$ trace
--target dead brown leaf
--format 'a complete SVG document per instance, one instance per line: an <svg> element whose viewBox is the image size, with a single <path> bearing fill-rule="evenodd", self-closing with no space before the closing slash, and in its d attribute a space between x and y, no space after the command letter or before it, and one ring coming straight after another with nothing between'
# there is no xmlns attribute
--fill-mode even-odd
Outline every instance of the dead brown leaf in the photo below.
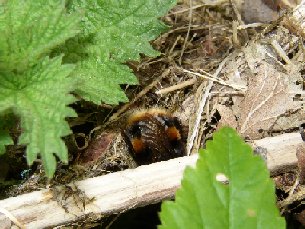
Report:
<svg viewBox="0 0 305 229"><path fill-rule="evenodd" d="M280 118L285 118L284 115L291 111L301 110L300 108L301 104L293 100L293 96L301 90L294 84L300 76L297 71L289 71L289 73L285 73L277 69L272 65L263 60L257 61L255 55L250 65L248 70L243 72L243 79L248 82L248 87L243 98L239 97L233 99L234 103L233 107L225 107L218 105L216 108L219 112L221 116L221 120L218 126L229 125L235 127L240 134L251 139L258 139L262 137L262 133L268 131L273 128ZM291 128L291 123L299 123L300 119L296 122L288 121L282 128ZM251 57L246 58L251 60ZM263 58L264 55L260 56Z"/></svg>
<svg viewBox="0 0 305 229"><path fill-rule="evenodd" d="M258 138L260 130L268 130L274 123L279 116L292 109L296 109L296 105L291 94L289 77L284 73L278 71L272 66L265 62L263 62L257 69L257 74L249 78L249 86L244 98L239 105L239 131L242 135L247 136L253 139Z"/></svg>

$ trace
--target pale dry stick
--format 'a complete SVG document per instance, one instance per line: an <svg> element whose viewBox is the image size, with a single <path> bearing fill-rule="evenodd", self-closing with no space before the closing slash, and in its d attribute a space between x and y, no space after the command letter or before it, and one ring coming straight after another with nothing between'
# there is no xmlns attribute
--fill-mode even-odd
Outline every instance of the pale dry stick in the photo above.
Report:
<svg viewBox="0 0 305 229"><path fill-rule="evenodd" d="M171 57L175 47L176 47L176 46L178 42L181 38L180 34L176 39L168 53L168 56Z"/></svg>
<svg viewBox="0 0 305 229"><path fill-rule="evenodd" d="M193 85L197 80L198 79L189 79L191 80L184 81L172 86L165 88L159 90L154 93L161 95L169 93L173 91L174 91L185 88L186 87Z"/></svg>
<svg viewBox="0 0 305 229"><path fill-rule="evenodd" d="M289 32L296 35L300 38L300 37L304 38L305 36L305 32L304 34L305 28L305 1L303 0L302 1L297 7L296 6L292 12L283 16L281 23L285 28L289 30ZM278 25L278 24L279 23L275 24ZM291 42L290 40L289 43Z"/></svg>
<svg viewBox="0 0 305 229"><path fill-rule="evenodd" d="M207 2L206 0L204 4L200 4L192 7L192 11L193 10L206 6L214 6L219 5L225 2L227 2L227 0L220 0L216 1L212 0L213 1ZM167 16L179 14L189 11L189 9L184 9L174 12L172 12L168 14L167 15Z"/></svg>
<svg viewBox="0 0 305 229"><path fill-rule="evenodd" d="M167 36L169 34L180 32L182 32L186 30L187 30L188 27L184 26L180 26L180 27L172 29L167 32L162 34L161 37ZM206 29L207 27L208 26L200 25L192 25L191 28L194 29L200 30L201 29Z"/></svg>
<svg viewBox="0 0 305 229"><path fill-rule="evenodd" d="M299 153L298 152L299 148L300 149L301 146L302 148L304 144L299 144L301 145L297 147L296 151L296 155L298 163L298 168L299 172L297 177L292 187L290 188L288 196L286 199L293 199L294 194L297 188L299 187L301 174L299 173L302 173L301 169L302 165L302 160ZM302 180L301 182L303 182Z"/></svg>
<svg viewBox="0 0 305 229"><path fill-rule="evenodd" d="M139 99L141 98L147 93L155 86L167 75L170 73L171 69L170 67L169 69L167 69L155 80L150 84L143 89L133 100L126 104L121 108L114 114L111 116L108 122L112 122L116 120L133 104Z"/></svg>
<svg viewBox="0 0 305 229"><path fill-rule="evenodd" d="M203 70L199 69L200 72L198 76L200 76L201 73L201 77L206 78L210 77L211 80L215 80L215 82L217 82L222 85L225 86L231 87L232 88L236 90L246 91L247 90L247 86L243 85L233 84L229 84L225 81L224 80L219 78L219 79L214 77L214 76Z"/></svg>
<svg viewBox="0 0 305 229"><path fill-rule="evenodd" d="M299 184L299 178L297 177L295 181L295 182L291 188L289 192L289 194L287 198L291 197L294 193L296 189Z"/></svg>
<svg viewBox="0 0 305 229"><path fill-rule="evenodd" d="M111 223L107 223L109 224L105 227L105 229L109 229L113 224L121 215L122 214L118 214L109 222Z"/></svg>
<svg viewBox="0 0 305 229"><path fill-rule="evenodd" d="M211 96L223 97L234 96L244 96L245 92L241 91L224 91L222 92L218 91L214 91L216 92L211 92Z"/></svg>
<svg viewBox="0 0 305 229"><path fill-rule="evenodd" d="M243 30L249 28L253 28L267 26L267 24L261 23L250 23L252 24L240 25L237 27L237 30Z"/></svg>
<svg viewBox="0 0 305 229"><path fill-rule="evenodd" d="M162 57L160 58L154 59L146 61L143 62L138 65L136 69L137 69L138 72L139 70L145 68L145 66L148 66L156 63L161 62L166 60L166 58Z"/></svg>
<svg viewBox="0 0 305 229"><path fill-rule="evenodd" d="M0 206L0 213L4 214L7 217L17 226L22 229L25 229L26 228L23 224L19 222L17 218L10 213L9 211L4 208L1 208Z"/></svg>
<svg viewBox="0 0 305 229"><path fill-rule="evenodd" d="M186 148L188 157L192 152L192 149L194 149L195 141L196 136L198 135L199 131L201 116L203 112L206 101L206 98L202 93L205 87L206 92L211 90L212 87L214 82L213 81L209 81L209 84L206 88L205 85L206 82L201 83L197 90L196 95L198 94L200 95L195 97L197 98L198 96L200 99L196 100L196 104L198 100L200 100L199 104L193 107L195 108L192 108L197 110L193 110L194 115L189 119L189 130L187 142L187 146ZM194 120L193 122L193 118L194 116Z"/></svg>
<svg viewBox="0 0 305 229"><path fill-rule="evenodd" d="M196 154L199 150L202 142L202 137L204 134L205 127L205 123L202 124L204 125L200 125L198 131L195 141L194 140L195 144L193 145L192 152L192 153ZM206 110L210 109L208 108L209 104L209 102L208 100L206 107L205 111Z"/></svg>
<svg viewBox="0 0 305 229"><path fill-rule="evenodd" d="M285 67L286 66L277 59L279 58L277 58L273 55L267 51L266 50L266 55L276 62L278 65L283 67L284 69Z"/></svg>
<svg viewBox="0 0 305 229"><path fill-rule="evenodd" d="M83 220L86 216L95 218L99 218L124 212L130 209L160 202L165 199L173 198L175 192L180 186L185 166L195 166L198 155L192 155L194 156L178 158L145 166L140 166L135 169L130 169L84 180L74 182L78 189L82 191L91 201L87 202L85 208L80 208L76 205L75 200L68 201L65 209L58 203L56 195L51 189L44 189L4 200L0 200L0 206L8 210L22 223L28 228L32 229L45 228L53 228L57 226ZM0 213L0 229L2 224L7 221L7 216Z"/></svg>
<svg viewBox="0 0 305 229"><path fill-rule="evenodd" d="M299 201L305 198L305 190L303 186L302 185L298 187L300 189L295 193L294 193L290 195L289 193L289 196L283 200L278 202L278 203L279 208L283 208L281 209L281 213L282 215L285 211L287 207L287 206L295 202L295 201ZM296 184L295 182L294 186L295 184ZM296 187L292 187L294 188Z"/></svg>
<svg viewBox="0 0 305 229"><path fill-rule="evenodd" d="M185 9L178 11L169 13L168 15L167 13L167 16L179 14L189 11L189 9ZM193 5L192 10L200 8L204 6L205 6L205 4L202 4L198 5L194 6Z"/></svg>
<svg viewBox="0 0 305 229"><path fill-rule="evenodd" d="M190 4L189 13L189 23L187 32L184 43L182 47L181 54L180 52L179 64L181 65L182 60L182 56L183 56L186 45L188 41L189 36L191 28L192 20L192 11L193 13L192 4L192 0L189 0L189 6Z"/></svg>
<svg viewBox="0 0 305 229"><path fill-rule="evenodd" d="M240 42L238 38L237 28L239 23L238 22L234 20L232 23L232 41L234 45L239 46L240 46Z"/></svg>
<svg viewBox="0 0 305 229"><path fill-rule="evenodd" d="M194 166L197 160L198 154L187 156L143 166L118 172L74 182L78 189L82 191L90 201L86 203L86 207L80 209L76 204L74 200L67 202L68 213L58 202L55 193L49 189L44 189L21 195L3 200L0 200L0 206L6 209L28 228L34 229L39 228L53 228L56 226L65 225L72 222L82 221L88 216L99 218L128 211L132 207L139 207L159 202L173 197L176 191L180 187L184 169L187 166ZM251 146L254 148L260 147L265 149L267 153L267 166L271 174L279 174L284 172L295 171L297 164L296 149L299 144L304 144L302 139L299 133L288 133L276 136L253 141ZM304 198L305 189L301 196L297 192L292 196L293 200L288 200L291 202L280 202L281 206L286 206L294 200L300 200ZM4 214L0 214L0 226L8 221L8 216Z"/></svg>
<svg viewBox="0 0 305 229"><path fill-rule="evenodd" d="M289 58L286 54L285 52L278 43L275 39L271 42L271 44L274 49L278 54L287 64L291 64L291 62Z"/></svg>
<svg viewBox="0 0 305 229"><path fill-rule="evenodd" d="M231 3L231 6L236 17L238 22L240 23L238 24L242 24L241 25L245 23L242 21L242 19L241 15L238 9L234 0L230 0L229 2Z"/></svg>
<svg viewBox="0 0 305 229"><path fill-rule="evenodd" d="M195 122L193 128L189 128L191 129L188 140L187 145L187 155L190 155L193 147L195 138L197 135L198 134L201 117L202 114L206 103L208 98L210 94L210 90L212 89L214 82L215 81L211 80L205 90L205 92L200 101L198 109L196 113L196 117ZM229 57L226 57L220 64L219 66L213 75L213 78L217 78L223 68Z"/></svg>
<svg viewBox="0 0 305 229"><path fill-rule="evenodd" d="M196 117L194 126L192 129L190 136L188 140L187 147L187 155L189 156L193 147L195 139L199 131L201 117L205 106L208 98L210 96L210 92L213 86L214 82L212 81L210 81L208 85L205 89L205 92L200 101L199 106L196 113Z"/></svg>
<svg viewBox="0 0 305 229"><path fill-rule="evenodd" d="M242 19L241 15L238 9L234 0L230 0L230 1L233 11L235 14L237 18L237 20L239 24L240 25L244 25L244 23ZM244 38L245 36L246 40L249 40L249 38L248 34L246 30L244 30L242 31ZM237 25L236 23L236 27L237 29Z"/></svg>
<svg viewBox="0 0 305 229"><path fill-rule="evenodd" d="M201 74L197 72L193 72L185 69L182 69L183 72L188 73L193 75L198 76L202 78L210 80L218 83L225 86L228 86L234 89L238 90L242 90L242 91L246 89L245 86L243 86L235 84L229 84L226 82L224 80L215 78L215 76L203 71L206 75Z"/></svg>

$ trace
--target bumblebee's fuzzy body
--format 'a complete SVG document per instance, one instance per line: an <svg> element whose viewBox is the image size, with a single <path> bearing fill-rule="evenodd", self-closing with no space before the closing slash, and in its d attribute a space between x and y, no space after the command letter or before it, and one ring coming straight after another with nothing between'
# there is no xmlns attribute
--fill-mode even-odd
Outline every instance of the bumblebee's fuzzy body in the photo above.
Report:
<svg viewBox="0 0 305 229"><path fill-rule="evenodd" d="M148 109L146 110L139 110L135 112L128 117L126 126L122 133L125 140L126 141L135 160L139 165L144 164L149 164L154 162L166 160L177 157L184 156L186 152L185 148L186 144L186 134L178 118L173 116L164 109Z"/></svg>

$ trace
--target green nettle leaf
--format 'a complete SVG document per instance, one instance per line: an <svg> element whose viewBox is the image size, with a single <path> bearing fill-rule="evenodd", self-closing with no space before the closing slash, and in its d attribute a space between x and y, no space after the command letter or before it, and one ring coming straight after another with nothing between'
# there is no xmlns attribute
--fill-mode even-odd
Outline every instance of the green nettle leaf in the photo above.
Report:
<svg viewBox="0 0 305 229"><path fill-rule="evenodd" d="M137 82L135 76L127 66L111 61L103 61L93 59L95 58L91 58L86 61L82 62L78 69L76 70L77 74L77 79L79 79L81 87L75 91L80 95L86 100L91 101L97 104L101 104L101 100L106 103L111 104L116 104L120 101L123 102L127 102L128 100L125 94L121 88L119 84L136 84Z"/></svg>
<svg viewBox="0 0 305 229"><path fill-rule="evenodd" d="M73 109L66 106L76 100L69 92L73 90L73 83L72 79L67 77L73 70L73 65L61 65L61 57L50 59L47 56L45 59L21 75L12 73L8 74L0 73L1 82L0 87L0 112L11 109L21 118L22 133L18 143L27 145L26 151L28 164L31 165L36 158L38 153L40 154L47 176L52 177L55 171L56 164L55 153L62 162L68 162L67 150L65 145L61 138L70 133L69 125L65 120L66 117L72 117L76 115Z"/></svg>
<svg viewBox="0 0 305 229"><path fill-rule="evenodd" d="M136 84L138 79L131 73L130 69L122 65L128 61L139 59L139 52L149 56L155 56L160 54L152 48L149 42L155 38L168 27L157 18L164 15L176 2L175 0L126 0L122 1L114 0L96 0L92 1L82 0L75 0L70 7L71 10L80 11L81 8L85 15L82 21L82 26L83 30L81 34L84 36L92 36L91 45L87 46L88 58L81 62L75 72L76 77L80 80L80 86L77 91L84 99L92 101L98 104L102 101L111 104L117 104L122 101L128 101L120 86L122 84ZM80 43L81 50L85 45Z"/></svg>
<svg viewBox="0 0 305 229"><path fill-rule="evenodd" d="M9 135L8 131L6 131L0 130L0 155L4 153L5 153L5 145L9 145L13 144L13 140L12 139Z"/></svg>
<svg viewBox="0 0 305 229"><path fill-rule="evenodd" d="M9 134L9 129L14 126L14 125L16 121L12 115L13 114L0 113L0 155L5 153L5 145L11 145L14 143L13 140Z"/></svg>
<svg viewBox="0 0 305 229"><path fill-rule="evenodd" d="M86 100L92 101L98 104L102 101L111 104L116 104L127 99L121 88L121 84L136 84L137 80L128 67L124 65L127 61L139 59L139 53L152 56L159 54L148 43L167 28L158 18L164 14L169 8L175 4L175 0L125 0L121 1L113 0L48 0L9 0L0 3L0 115L12 112L20 118L22 133L18 142L27 146L27 161L31 165L39 153L45 168L47 176L51 177L55 170L56 164L55 153L61 161L68 162L67 150L61 138L70 133L69 125L63 120L67 117L75 116L75 112L66 106L74 101L74 97L68 93L75 91ZM8 133L8 129L1 126L5 120L0 116L0 154L4 151L6 145L13 143Z"/></svg>
<svg viewBox="0 0 305 229"><path fill-rule="evenodd" d="M79 32L78 27L80 19L80 15L76 14L67 14L66 12L64 0L10 0L0 4L0 71L23 71L35 64L37 60L45 54L49 53L51 49L63 43L69 38L74 36Z"/></svg>
<svg viewBox="0 0 305 229"><path fill-rule="evenodd" d="M237 135L236 131L230 128L224 128L214 134L212 141L208 141L206 149L201 151L195 168L186 168L181 188L177 191L175 201L167 201L162 204L160 216L162 224L159 228L235 228L275 228L273 229L285 228L285 220L279 216L279 212L275 204L275 191L273 182L269 177L269 173L263 160L258 156L254 156L250 147ZM221 182L222 179L228 182Z"/></svg>

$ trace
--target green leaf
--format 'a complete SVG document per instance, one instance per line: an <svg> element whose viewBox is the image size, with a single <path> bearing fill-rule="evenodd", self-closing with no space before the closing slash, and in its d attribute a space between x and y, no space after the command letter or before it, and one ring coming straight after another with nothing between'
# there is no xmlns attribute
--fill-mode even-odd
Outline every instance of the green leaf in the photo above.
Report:
<svg viewBox="0 0 305 229"><path fill-rule="evenodd" d="M5 146L14 144L13 140L9 134L10 128L14 127L15 124L17 120L16 119L11 112L4 112L0 113L0 155L5 153Z"/></svg>
<svg viewBox="0 0 305 229"><path fill-rule="evenodd" d="M85 9L85 17L82 21L84 34L96 33L96 46L98 47L97 51L100 52L106 56L112 55L112 58L120 62L124 62L128 60L134 60L139 59L139 53L142 53L153 56L159 54L150 46L149 42L165 31L167 27L158 18L162 16L172 7L176 4L176 0L124 0L120 1L114 0L96 0L92 1L80 0L74 0L74 8Z"/></svg>
<svg viewBox="0 0 305 229"><path fill-rule="evenodd" d="M188 167L185 171L181 189L177 190L175 201L173 202L167 201L162 204L160 216L162 224L159 228L233 228L264 228L273 229L285 228L285 220L279 216L279 212L275 204L275 191L273 182L269 177L269 173L263 160L258 156L254 156L249 145L245 144L241 138L237 135L236 131L230 128L224 128L214 134L212 142L208 140L206 150L201 150L195 169ZM225 177L229 180L227 184L221 183L217 177Z"/></svg>
<svg viewBox="0 0 305 229"><path fill-rule="evenodd" d="M63 43L69 38L75 36L79 31L78 27L81 16L77 14L67 14L66 12L64 0L10 0L0 5L0 71L14 71L21 72L33 65L53 48Z"/></svg>
<svg viewBox="0 0 305 229"><path fill-rule="evenodd" d="M68 93L74 89L73 79L67 77L73 70L73 65L61 65L61 57L50 59L46 57L42 61L25 72L21 75L14 73L0 74L2 81L0 85L0 113L10 109L14 111L17 115L21 117L21 126L23 131L18 143L27 145L27 161L30 166L40 153L47 176L52 177L56 167L55 153L63 162L68 162L67 150L65 145L61 138L71 132L65 118L75 116L75 112L70 108L66 106L75 101L75 98Z"/></svg>
<svg viewBox="0 0 305 229"><path fill-rule="evenodd" d="M5 153L5 146L8 145L12 145L13 143L13 141L11 137L10 136L8 131L0 130L0 155Z"/></svg>
<svg viewBox="0 0 305 229"><path fill-rule="evenodd" d="M149 56L155 56L160 54L152 48L149 42L154 39L167 28L158 18L164 15L176 2L175 0L124 0L120 1L116 0L96 0L92 1L82 0L74 0L69 6L71 11L78 11L83 10L85 15L82 21L82 36L86 36L90 37L90 44L86 48L88 56L78 67L75 73L81 83L79 83L78 93L84 98L98 104L102 101L111 104L117 104L122 101L128 101L120 86L122 84L136 84L137 80L128 68L122 65L128 61L139 59L139 52ZM80 43L78 49L83 50L85 44Z"/></svg>
<svg viewBox="0 0 305 229"><path fill-rule="evenodd" d="M120 84L136 84L137 81L134 75L129 68L125 65L119 64L113 61L107 61L103 62L99 60L95 60L93 57L88 60L83 62L78 70L77 69L78 75L79 84L82 88L78 88L76 92L83 98L87 100L91 101L97 104L101 104L101 100L109 104L116 104L120 101L123 102L127 102L128 100L125 94L121 89Z"/></svg>

